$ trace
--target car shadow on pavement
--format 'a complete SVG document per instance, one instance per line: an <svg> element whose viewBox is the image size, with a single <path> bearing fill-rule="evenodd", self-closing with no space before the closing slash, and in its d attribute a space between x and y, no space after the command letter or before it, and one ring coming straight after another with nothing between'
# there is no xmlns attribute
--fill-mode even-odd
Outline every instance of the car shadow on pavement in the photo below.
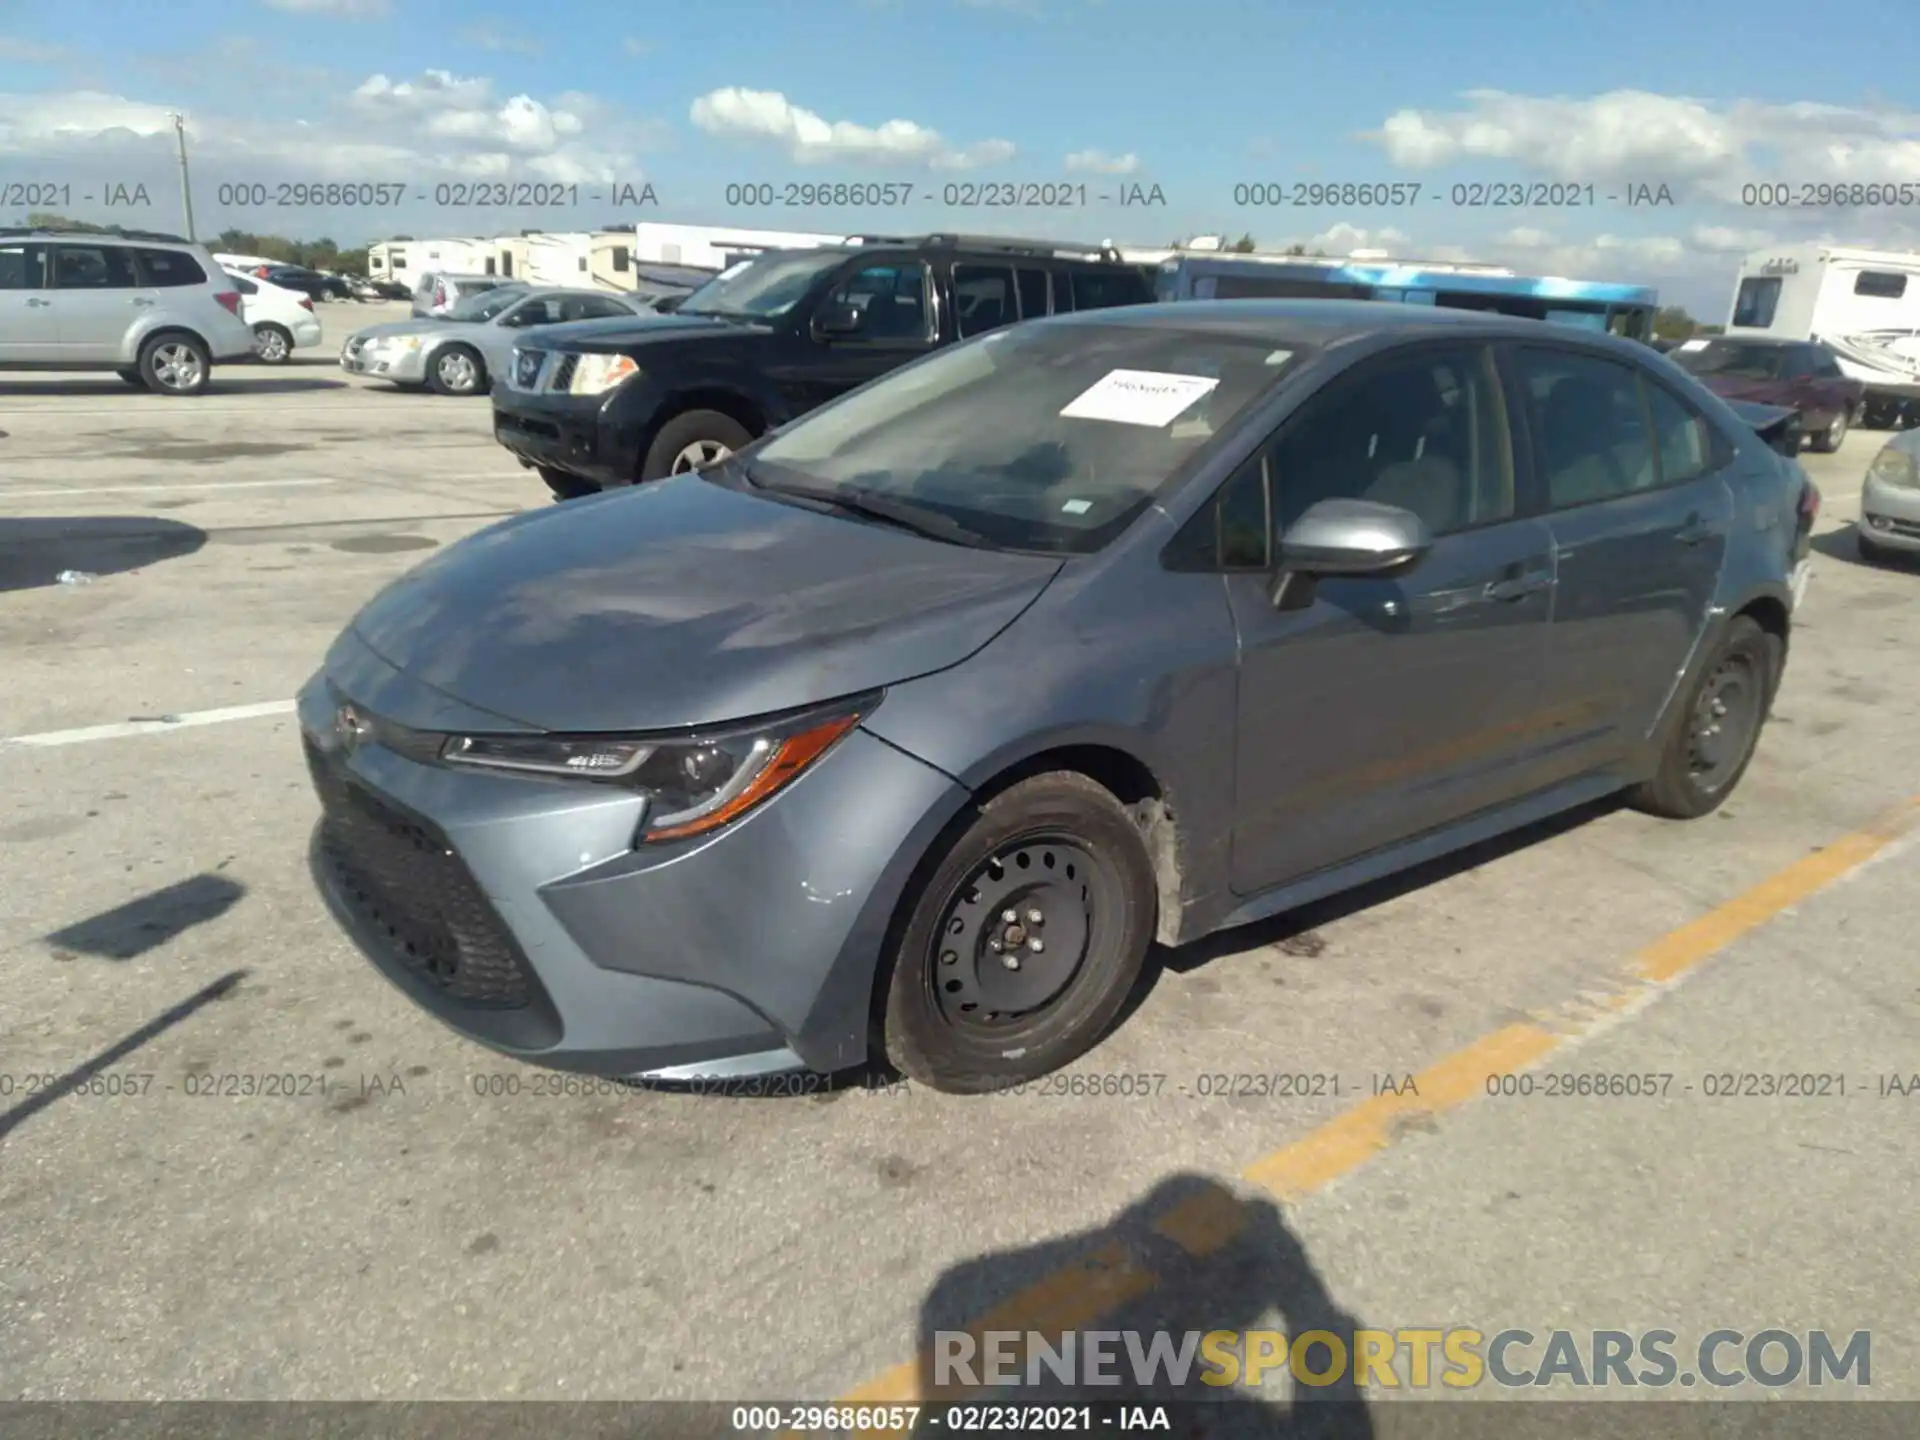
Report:
<svg viewBox="0 0 1920 1440"><path fill-rule="evenodd" d="M1184 1405L1172 1433L1215 1440L1241 1436L1325 1440L1372 1440L1374 1421L1345 1361L1319 1342L1305 1348L1308 1373L1336 1376L1329 1385L1297 1388L1292 1404L1264 1402L1198 1348L1197 1337L1212 1332L1274 1331L1261 1388L1271 1394L1288 1371L1286 1346L1308 1331L1329 1331L1349 1350L1360 1323L1338 1305L1279 1208L1269 1200L1241 1198L1212 1178L1185 1173L1170 1177L1098 1229L961 1261L942 1273L922 1302L918 1331L918 1436L988 1434L990 1417L968 1414L964 1406ZM1053 1355L1065 1355L1065 1335L1075 1338L1074 1383L1058 1378L1044 1353L1025 1359L1029 1333L1040 1335ZM1171 1375L1165 1362L1139 1375L1133 1349L1151 1362L1156 1334L1174 1355L1189 1348L1191 1363L1184 1375ZM1006 1372L1044 1383L992 1386L990 1332L1001 1334ZM1089 1335L1104 1332L1109 1359L1099 1370L1117 1383L1089 1382ZM1229 1350L1244 1359L1254 1346L1238 1334ZM947 1361L970 1358L970 1367L956 1368Z"/></svg>
<svg viewBox="0 0 1920 1440"><path fill-rule="evenodd" d="M0 517L0 593L59 584L61 575L70 572L90 577L123 573L199 551L209 539L206 531L187 523L148 516L110 516L102 517Z"/></svg>
<svg viewBox="0 0 1920 1440"><path fill-rule="evenodd" d="M1856 527L1849 525L1811 538L1810 548L1817 555L1870 570L1892 572L1920 570L1920 560L1896 551L1889 551L1885 560L1865 558L1860 552Z"/></svg>
<svg viewBox="0 0 1920 1440"><path fill-rule="evenodd" d="M189 929L222 916L246 894L245 887L222 875L204 872L58 930L45 937L48 943L62 950L115 961L127 961L153 950Z"/></svg>
<svg viewBox="0 0 1920 1440"><path fill-rule="evenodd" d="M228 998L251 972L245 969L229 972L154 1018L82 1064L62 1074L35 1078L36 1082L19 1102L0 1112L0 1144L21 1124L65 1097L83 1089L97 1077L164 1032L185 1021L208 1003Z"/></svg>

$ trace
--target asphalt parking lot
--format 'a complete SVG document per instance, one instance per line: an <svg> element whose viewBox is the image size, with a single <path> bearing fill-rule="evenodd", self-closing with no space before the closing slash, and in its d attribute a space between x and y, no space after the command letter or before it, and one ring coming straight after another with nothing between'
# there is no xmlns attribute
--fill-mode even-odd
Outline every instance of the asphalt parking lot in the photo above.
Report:
<svg viewBox="0 0 1920 1440"><path fill-rule="evenodd" d="M1812 583L1774 719L1740 791L1718 815L1684 825L1603 808L1347 899L1164 956L1126 1025L1056 1086L973 1101L902 1088L740 1096L560 1084L454 1037L399 998L340 937L310 889L303 852L316 813L287 702L360 602L431 550L547 497L490 439L486 403L401 393L340 374L335 332L317 355L285 368L229 367L193 402L135 394L113 376L0 379L0 675L0 1116L0 1399L591 1399L905 1396L926 1335L980 1320L1180 1329L1433 1326L1873 1331L1873 1395L1920 1399L1920 1286L1898 1259L1920 1248L1920 1099L1880 1091L1920 1069L1920 980L1912 965L1920 860L1907 844L1920 790L1920 674L1907 664L1920 572L1859 564L1846 529L1877 434L1806 462L1827 495ZM1658 1096L1487 1096L1485 1073L1526 1063L1550 1072L1670 1075ZM1726 1094L1716 1075L1840 1075L1845 1095ZM322 307L330 328L372 319L356 307Z"/></svg>

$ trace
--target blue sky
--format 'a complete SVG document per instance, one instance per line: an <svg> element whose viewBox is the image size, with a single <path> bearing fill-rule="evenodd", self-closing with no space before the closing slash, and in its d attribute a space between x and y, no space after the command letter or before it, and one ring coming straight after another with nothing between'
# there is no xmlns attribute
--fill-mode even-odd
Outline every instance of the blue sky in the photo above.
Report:
<svg viewBox="0 0 1920 1440"><path fill-rule="evenodd" d="M1216 0L1189 8L1114 0L819 0L803 5L720 0L690 6L582 3L539 10L398 0L125 0L16 8L0 41L0 185L39 185L69 213L104 218L77 195L129 180L147 184L153 225L181 224L165 110L188 113L199 229L245 228L359 241L390 232L460 234L650 218L832 231L943 226L1156 244L1198 232L1252 232L1263 247L1382 248L1413 257L1494 259L1552 272L1653 283L1697 309L1721 306L1735 254L1800 237L1920 249L1920 204L1760 207L1743 185L1920 182L1920 33L1910 0L1850 4L1840 36L1819 34L1804 3L1628 0L1416 6L1369 0ZM652 210L436 208L431 186L466 179L653 184ZM379 211L218 204L232 182L407 182L409 199ZM893 182L916 198L901 208L729 207L726 186L739 182ZM1353 182L1412 184L1374 204L1235 205L1235 185ZM951 208L944 199L1003 198L1005 182L1087 185L1087 205ZM1525 198L1594 204L1456 205L1454 186L1559 185ZM1663 183L1675 202L1631 209L1606 198ZM1165 203L1120 208L1093 198L1157 188ZM0 192L0 220L22 219L30 194Z"/></svg>

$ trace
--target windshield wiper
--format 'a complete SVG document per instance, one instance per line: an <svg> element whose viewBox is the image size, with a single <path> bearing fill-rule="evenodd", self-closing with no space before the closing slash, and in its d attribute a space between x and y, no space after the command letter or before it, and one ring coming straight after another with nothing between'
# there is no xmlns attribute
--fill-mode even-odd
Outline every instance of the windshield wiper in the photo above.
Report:
<svg viewBox="0 0 1920 1440"><path fill-rule="evenodd" d="M999 549L989 538L934 510L871 491L770 481L743 464L740 471L754 488L813 502L844 513L878 521L927 538L974 548Z"/></svg>

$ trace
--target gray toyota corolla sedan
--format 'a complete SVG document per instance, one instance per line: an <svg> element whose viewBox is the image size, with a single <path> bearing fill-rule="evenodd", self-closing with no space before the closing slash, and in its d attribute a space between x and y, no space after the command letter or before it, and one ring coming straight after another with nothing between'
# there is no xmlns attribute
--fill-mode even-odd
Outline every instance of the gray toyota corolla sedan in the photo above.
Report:
<svg viewBox="0 0 1920 1440"><path fill-rule="evenodd" d="M1269 915L1617 791L1660 816L1699 817L1722 802L1746 768L1782 672L1815 495L1805 476L1674 364L1644 346L1539 322L1381 303L1248 301L1119 308L1021 324L937 353L848 395L707 470L514 517L447 549L375 597L340 638L299 700L306 752L323 806L312 858L334 913L385 975L451 1027L502 1052L555 1067L672 1079L885 1065L944 1090L990 1090L1058 1068L1093 1046L1121 1009L1149 951Z"/></svg>

